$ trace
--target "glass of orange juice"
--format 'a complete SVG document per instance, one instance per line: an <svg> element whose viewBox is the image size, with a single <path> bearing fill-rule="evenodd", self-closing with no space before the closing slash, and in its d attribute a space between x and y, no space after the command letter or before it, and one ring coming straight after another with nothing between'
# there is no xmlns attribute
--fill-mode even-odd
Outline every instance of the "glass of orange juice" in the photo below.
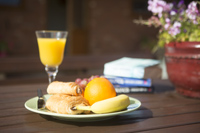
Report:
<svg viewBox="0 0 200 133"><path fill-rule="evenodd" d="M36 31L36 35L38 44L40 59L42 63L45 67L45 69L48 75L49 80L49 84L50 83L55 80L56 76L58 72L58 68L60 64L61 64L63 59L64 53L65 48L66 40L68 33L67 31L53 31L43 30L41 31Z"/></svg>

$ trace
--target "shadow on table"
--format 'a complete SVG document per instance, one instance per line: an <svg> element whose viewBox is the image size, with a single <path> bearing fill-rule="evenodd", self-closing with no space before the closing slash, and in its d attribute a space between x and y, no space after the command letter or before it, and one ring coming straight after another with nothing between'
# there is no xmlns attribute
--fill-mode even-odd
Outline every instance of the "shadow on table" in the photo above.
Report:
<svg viewBox="0 0 200 133"><path fill-rule="evenodd" d="M152 118L153 116L152 111L147 108L143 106L142 105L139 109L129 113L121 115L116 116L110 119L99 121L85 122L81 122L65 121L59 120L54 118L50 116L44 115L39 115L45 119L50 120L48 121L53 121L57 123L63 123L72 125L81 126L104 126L119 125L123 125L133 123L135 123L147 120L148 118Z"/></svg>
<svg viewBox="0 0 200 133"><path fill-rule="evenodd" d="M161 93L165 92L174 91L175 90L174 85L169 81L171 80L166 80L156 79L158 80L153 80L154 93Z"/></svg>

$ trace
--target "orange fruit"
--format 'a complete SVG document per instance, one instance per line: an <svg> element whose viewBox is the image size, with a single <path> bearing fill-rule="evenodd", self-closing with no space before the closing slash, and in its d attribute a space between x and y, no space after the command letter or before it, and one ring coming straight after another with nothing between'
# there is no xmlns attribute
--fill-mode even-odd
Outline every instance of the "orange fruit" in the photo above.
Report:
<svg viewBox="0 0 200 133"><path fill-rule="evenodd" d="M85 89L84 94L85 99L87 99L90 104L91 105L95 103L96 102L110 98L114 97L116 96L116 92L114 87L110 81L108 79L100 77L101 78L96 78L90 81L87 85Z"/></svg>

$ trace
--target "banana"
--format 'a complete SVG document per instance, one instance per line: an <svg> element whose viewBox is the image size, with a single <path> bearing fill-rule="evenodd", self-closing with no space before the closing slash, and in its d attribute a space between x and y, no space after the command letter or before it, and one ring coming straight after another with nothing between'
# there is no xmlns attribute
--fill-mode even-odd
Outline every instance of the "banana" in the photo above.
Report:
<svg viewBox="0 0 200 133"><path fill-rule="evenodd" d="M130 106L130 101L128 96L123 94L121 95L119 95L115 97L104 100L94 103L91 107L92 112L97 113L107 113L119 111L124 109L128 107L129 104Z"/></svg>
<svg viewBox="0 0 200 133"><path fill-rule="evenodd" d="M120 111L126 108L130 105L130 101L128 96L123 94L119 95L115 97L100 101L95 103L91 106L78 106L78 104L75 108L78 110L90 110L95 113L100 114L105 113L109 113L113 112Z"/></svg>

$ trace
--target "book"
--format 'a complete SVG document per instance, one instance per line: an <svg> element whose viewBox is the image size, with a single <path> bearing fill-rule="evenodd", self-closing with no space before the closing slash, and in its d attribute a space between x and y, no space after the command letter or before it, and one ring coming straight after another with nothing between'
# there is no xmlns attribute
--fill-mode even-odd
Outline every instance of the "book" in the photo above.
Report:
<svg viewBox="0 0 200 133"><path fill-rule="evenodd" d="M143 78L144 76L146 66L147 67L159 64L159 62L158 60L150 59L134 58L125 57L118 59L104 64L104 69L103 73L104 75L117 76L122 77L139 78Z"/></svg>
<svg viewBox="0 0 200 133"><path fill-rule="evenodd" d="M104 77L108 79L113 85L120 85L122 87L127 87L132 86L132 87L134 86L137 87L135 86L140 87L151 87L152 85L152 80L150 78L146 79L130 78L124 77L110 76L104 75Z"/></svg>
<svg viewBox="0 0 200 133"><path fill-rule="evenodd" d="M153 93L154 92L154 88L152 86L150 87L123 87L117 86L115 87L116 93L120 94L123 93Z"/></svg>

